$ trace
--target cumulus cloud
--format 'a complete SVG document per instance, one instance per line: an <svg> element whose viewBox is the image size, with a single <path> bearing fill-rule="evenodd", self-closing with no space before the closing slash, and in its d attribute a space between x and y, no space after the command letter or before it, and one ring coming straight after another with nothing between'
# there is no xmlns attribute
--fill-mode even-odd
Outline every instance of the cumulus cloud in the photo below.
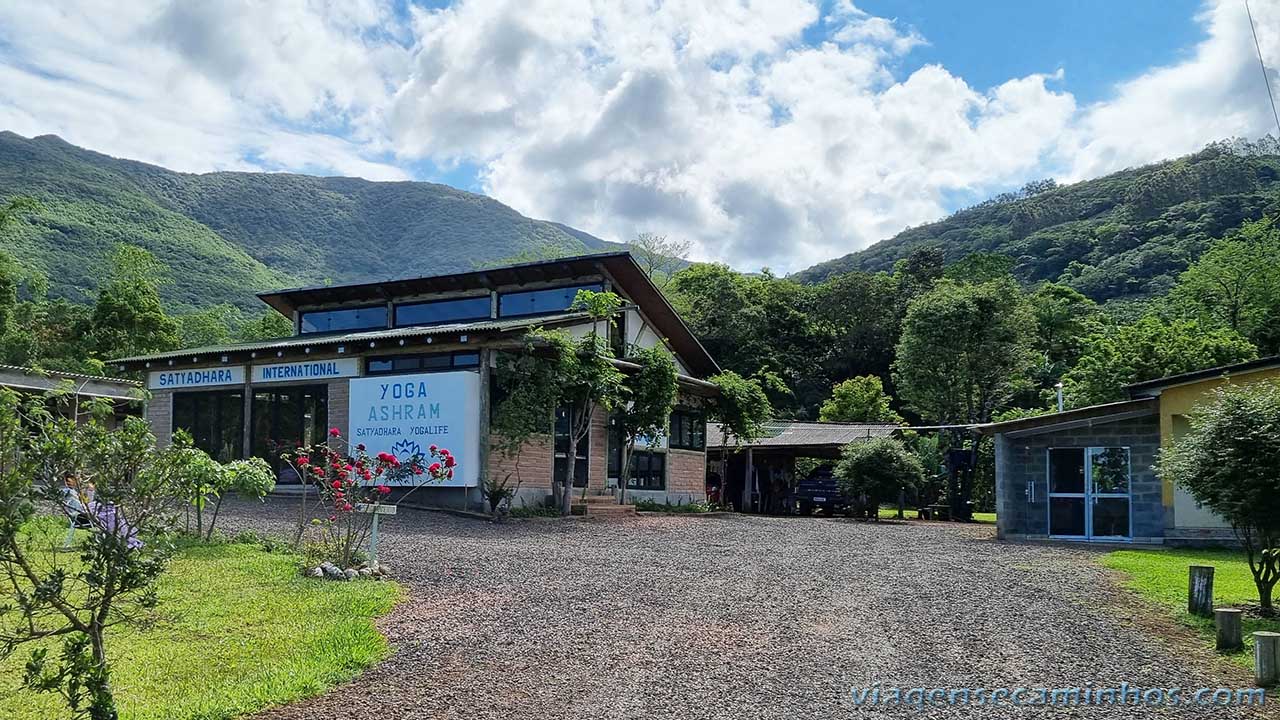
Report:
<svg viewBox="0 0 1280 720"><path fill-rule="evenodd" d="M1114 97L1085 109L1066 138L1060 151L1070 179L1080 179L1193 151L1212 141L1234 136L1251 138L1277 132L1244 3L1231 0L1220 0L1205 7L1198 18L1209 34L1186 60L1170 66L1156 68L1118 86ZM1260 46L1272 87L1280 91L1280 4L1255 1L1252 6Z"/></svg>
<svg viewBox="0 0 1280 720"><path fill-rule="evenodd" d="M423 158L437 167L475 166L483 191L529 215L557 220L615 240L648 230L694 240L697 258L727 261L741 268L795 269L857 248L944 213L955 196L977 197L1040 177L1081 178L1186 152L1220 137L1266 133L1270 115L1243 11L1236 1L1208 3L1200 17L1208 36L1184 61L1126 81L1104 102L1080 108L1062 85L1064 68L1010 79L994 88L976 88L938 64L903 73L904 57L928 40L898 20L870 15L847 0L482 0L462 0L436 11L385 0L282 0L270 2L148 0L108 6L89 0L62 0L0 12L0 127L29 135L52 132L91 148L186 170L239 169L289 170L401 180ZM1280 8L1265 6L1256 10L1268 65L1280 63Z"/></svg>

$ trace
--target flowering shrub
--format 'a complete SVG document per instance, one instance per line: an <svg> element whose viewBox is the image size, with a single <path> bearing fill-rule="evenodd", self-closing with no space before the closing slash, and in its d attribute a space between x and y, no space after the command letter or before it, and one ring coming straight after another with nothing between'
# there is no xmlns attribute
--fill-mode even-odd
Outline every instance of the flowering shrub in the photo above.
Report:
<svg viewBox="0 0 1280 720"><path fill-rule="evenodd" d="M390 504L391 485L414 488L433 482L442 482L454 477L457 461L449 450L430 445L427 455L419 454L402 461L394 454L383 452L370 456L363 444L349 445L336 427L329 430L330 442L304 447L282 456L296 470L304 485L316 487L319 499L309 506L304 489L303 503L298 530L298 541L308 520L320 531L319 543L331 557L325 558L344 568L351 567L368 536L373 516L372 512L360 512L360 507ZM341 452L333 446L346 446L348 453ZM309 511L317 516L307 518Z"/></svg>

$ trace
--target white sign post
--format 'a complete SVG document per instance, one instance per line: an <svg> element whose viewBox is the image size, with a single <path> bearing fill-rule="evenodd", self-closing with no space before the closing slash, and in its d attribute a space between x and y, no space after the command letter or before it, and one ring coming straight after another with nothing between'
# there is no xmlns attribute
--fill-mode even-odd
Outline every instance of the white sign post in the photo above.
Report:
<svg viewBox="0 0 1280 720"><path fill-rule="evenodd" d="M359 503L355 507L357 512L372 514L370 534L370 559L369 566L374 568L378 567L377 550L379 517L383 515L395 515L397 510L396 506L379 504Z"/></svg>
<svg viewBox="0 0 1280 720"><path fill-rule="evenodd" d="M350 381L349 410L349 442L364 445L370 456L387 451L403 461L420 454L430 464L429 446L434 445L448 450L458 459L454 477L435 484L444 487L475 487L478 483L480 382L478 373L464 371L357 378ZM388 485L411 485L417 482L416 476L406 481Z"/></svg>

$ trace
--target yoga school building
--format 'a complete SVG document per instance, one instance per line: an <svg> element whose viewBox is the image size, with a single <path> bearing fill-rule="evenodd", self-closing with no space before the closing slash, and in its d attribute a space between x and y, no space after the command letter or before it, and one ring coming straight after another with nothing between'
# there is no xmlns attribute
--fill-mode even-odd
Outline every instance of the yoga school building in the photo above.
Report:
<svg viewBox="0 0 1280 720"><path fill-rule="evenodd" d="M372 453L387 451L406 458L434 444L450 449L459 460L459 472L448 484L416 491L414 500L439 506L481 509L484 477L507 477L521 486L516 504L542 502L550 492L553 478L573 478L576 486L601 495L617 485L621 446L609 418L600 412L580 447L570 450L566 409L555 409L554 433L526 444L513 458L495 451L489 423L497 387L492 375L501 351L521 351L525 334L536 327L560 328L579 335L592 329L590 318L571 308L578 290L612 291L624 299L624 308L614 323L600 323L596 330L608 336L619 358L625 348L664 345L674 356L679 374L679 400L666 438L636 450L628 496L675 502L705 499L705 423L699 408L715 387L703 379L719 370L713 360L633 258L622 252L560 259L450 275L261 293L258 297L295 323L292 337L233 345L203 347L116 360L119 371L141 371L150 394L145 413L162 442L180 427L193 435L197 445L222 461L258 455L278 469L281 483L299 482L295 472L279 459L283 451L322 440L331 426ZM617 361L624 372L636 366Z"/></svg>

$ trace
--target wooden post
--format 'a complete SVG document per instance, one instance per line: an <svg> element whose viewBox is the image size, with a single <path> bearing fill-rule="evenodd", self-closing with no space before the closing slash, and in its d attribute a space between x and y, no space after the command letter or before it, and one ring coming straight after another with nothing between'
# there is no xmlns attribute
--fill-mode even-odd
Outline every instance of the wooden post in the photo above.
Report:
<svg viewBox="0 0 1280 720"><path fill-rule="evenodd" d="M747 447L744 465L744 478L742 504L742 512L752 512L752 495L754 475L752 448Z"/></svg>
<svg viewBox="0 0 1280 720"><path fill-rule="evenodd" d="M1254 640L1255 660L1255 684L1260 687L1268 687L1280 684L1280 633L1265 631L1257 631L1252 634Z"/></svg>
<svg viewBox="0 0 1280 720"><path fill-rule="evenodd" d="M905 487L900 487L898 497L897 512L896 519L904 519L905 495Z"/></svg>
<svg viewBox="0 0 1280 720"><path fill-rule="evenodd" d="M1188 612L1193 615L1210 618L1213 614L1213 596L1214 566L1191 565L1189 569L1188 590Z"/></svg>
<svg viewBox="0 0 1280 720"><path fill-rule="evenodd" d="M1218 608L1214 610L1215 624L1217 630L1216 647L1218 651L1234 651L1243 647L1242 628L1242 610L1230 608Z"/></svg>

